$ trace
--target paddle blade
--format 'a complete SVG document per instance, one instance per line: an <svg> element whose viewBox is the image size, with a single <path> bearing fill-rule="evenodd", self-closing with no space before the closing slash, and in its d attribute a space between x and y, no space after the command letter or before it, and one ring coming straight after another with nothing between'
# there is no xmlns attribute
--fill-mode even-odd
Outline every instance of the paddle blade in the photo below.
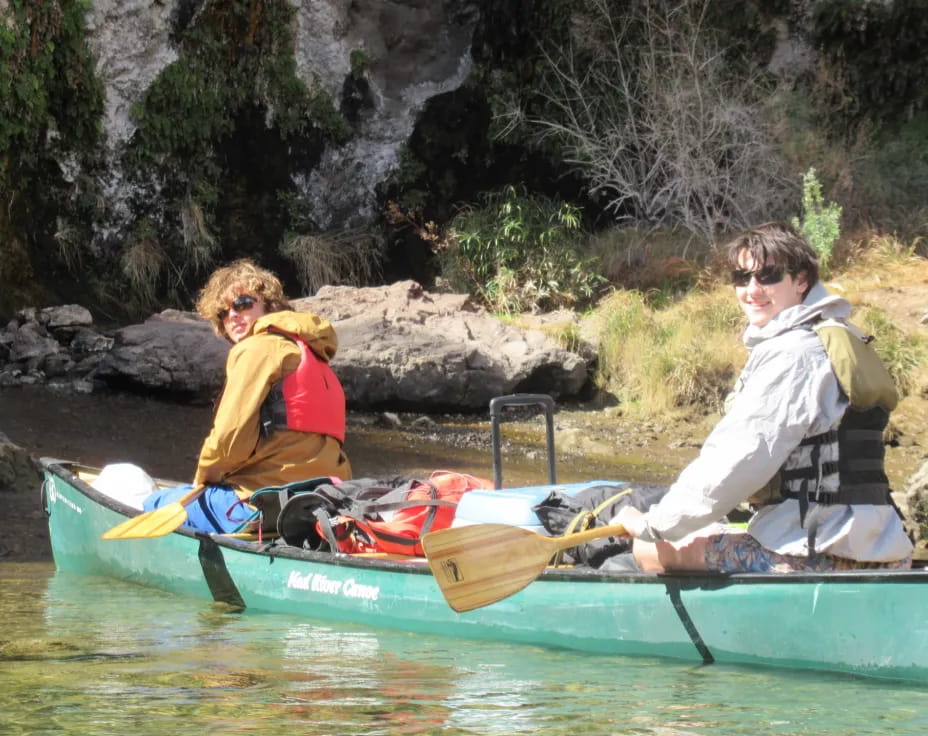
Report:
<svg viewBox="0 0 928 736"><path fill-rule="evenodd" d="M526 587L542 573L558 547L553 539L519 527L500 524L476 524L431 532L423 537L422 543L431 570L449 606L457 612L464 612L485 606L512 595Z"/></svg>
<svg viewBox="0 0 928 736"><path fill-rule="evenodd" d="M101 535L101 539L118 539L151 538L164 536L174 531L187 520L187 512L185 506L178 501L131 518L113 527Z"/></svg>

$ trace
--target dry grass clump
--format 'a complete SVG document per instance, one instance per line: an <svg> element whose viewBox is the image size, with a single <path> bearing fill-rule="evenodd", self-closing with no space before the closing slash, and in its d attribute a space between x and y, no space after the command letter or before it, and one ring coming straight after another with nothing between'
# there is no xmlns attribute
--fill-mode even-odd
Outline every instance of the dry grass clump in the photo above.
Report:
<svg viewBox="0 0 928 736"><path fill-rule="evenodd" d="M928 252L928 241L918 237L906 243L893 235L866 233L853 237L845 238L839 243L835 273L829 282L846 294L859 290L923 283L928 279L925 256Z"/></svg>
<svg viewBox="0 0 928 736"><path fill-rule="evenodd" d="M195 273L201 273L214 264L219 245L217 240L210 231L203 208L193 198L187 198L180 211L181 231L185 252L185 264L189 264Z"/></svg>
<svg viewBox="0 0 928 736"><path fill-rule="evenodd" d="M363 286L369 284L379 272L383 256L381 244L372 233L362 230L351 230L342 232L311 235L292 235L280 246L280 253L295 264L301 282L308 294L315 294L322 286L331 284Z"/></svg>
<svg viewBox="0 0 928 736"><path fill-rule="evenodd" d="M620 400L627 411L649 416L672 413L681 409L718 407L746 357L737 336L744 320L729 288L719 288L706 292L693 292L663 308L651 307L644 293L637 291L617 291L604 301L598 309L601 327L598 384Z"/></svg>
<svg viewBox="0 0 928 736"><path fill-rule="evenodd" d="M123 274L129 283L133 300L139 304L146 306L156 304L156 287L160 276L169 259L153 233L146 231L138 235L121 254L121 265Z"/></svg>

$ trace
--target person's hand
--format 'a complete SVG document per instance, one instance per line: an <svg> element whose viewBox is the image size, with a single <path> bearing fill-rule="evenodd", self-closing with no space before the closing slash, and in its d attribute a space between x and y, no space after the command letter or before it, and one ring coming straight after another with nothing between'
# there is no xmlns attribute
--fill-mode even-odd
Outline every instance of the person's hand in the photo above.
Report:
<svg viewBox="0 0 928 736"><path fill-rule="evenodd" d="M636 508L630 506L626 506L620 510L618 514L611 520L610 524L621 524L625 529L627 534L632 537L638 537L645 528L644 514Z"/></svg>

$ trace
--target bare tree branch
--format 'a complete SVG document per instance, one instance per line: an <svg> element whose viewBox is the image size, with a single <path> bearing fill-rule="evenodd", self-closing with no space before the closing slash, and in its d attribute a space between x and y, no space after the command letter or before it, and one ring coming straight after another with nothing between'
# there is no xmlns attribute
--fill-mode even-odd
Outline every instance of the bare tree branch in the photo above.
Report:
<svg viewBox="0 0 928 736"><path fill-rule="evenodd" d="M575 14L572 37L566 46L545 51L546 76L541 90L546 112L529 116L520 108L518 117L539 141L556 141L566 163L584 175L590 192L604 200L604 207L618 219L656 226L681 226L711 239L720 228L739 227L784 214L797 189L782 169L764 106L765 95L756 77L734 78L713 35L704 26L706 2L641 0L619 14L608 0L584 0Z"/></svg>

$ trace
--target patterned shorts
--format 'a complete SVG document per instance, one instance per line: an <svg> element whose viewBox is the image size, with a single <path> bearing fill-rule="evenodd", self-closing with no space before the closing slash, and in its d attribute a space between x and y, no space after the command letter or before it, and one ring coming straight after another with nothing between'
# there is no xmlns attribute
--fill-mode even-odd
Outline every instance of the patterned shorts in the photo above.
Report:
<svg viewBox="0 0 928 736"><path fill-rule="evenodd" d="M705 554L705 562L708 570L730 573L737 572L792 572L805 571L820 572L842 570L869 569L907 569L911 567L912 557L890 562L865 562L822 554L815 554L807 556L782 555L766 549L750 534L742 532L708 535Z"/></svg>

